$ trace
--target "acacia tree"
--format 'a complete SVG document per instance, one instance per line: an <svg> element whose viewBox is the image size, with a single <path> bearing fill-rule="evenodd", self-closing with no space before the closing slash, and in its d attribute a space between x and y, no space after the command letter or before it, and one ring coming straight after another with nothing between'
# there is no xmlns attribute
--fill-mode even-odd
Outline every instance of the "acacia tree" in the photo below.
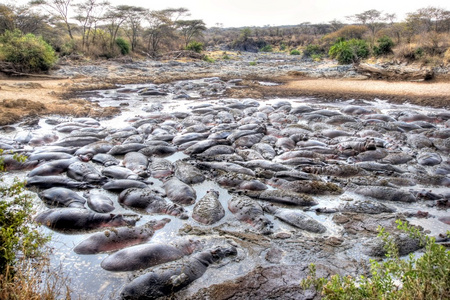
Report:
<svg viewBox="0 0 450 300"><path fill-rule="evenodd" d="M125 22L127 16L126 13L129 7L122 5L114 7L109 7L103 19L107 22L106 27L109 33L110 37L109 42L111 52L114 48L114 44L116 40L117 36L119 30L121 25Z"/></svg>
<svg viewBox="0 0 450 300"><path fill-rule="evenodd" d="M102 15L105 7L109 6L109 2L105 1L100 2L97 0L85 0L85 2L75 4L77 14L74 18L80 23L82 32L82 49L89 50L89 46L90 44L89 39L91 32L95 28L98 21Z"/></svg>
<svg viewBox="0 0 450 300"><path fill-rule="evenodd" d="M170 14L164 10L159 11L152 11L147 14L146 19L149 25L145 32L145 36L147 41L147 52L152 56L153 56L160 51L161 45L163 39L172 36L174 31L173 24L172 20L170 18Z"/></svg>
<svg viewBox="0 0 450 300"><path fill-rule="evenodd" d="M130 41L131 46L131 50L134 51L137 45L138 36L141 28L141 23L148 11L147 9L141 7L129 6L123 5L121 8L125 14L126 18L124 23L125 27L125 31Z"/></svg>
<svg viewBox="0 0 450 300"><path fill-rule="evenodd" d="M207 29L203 20L178 20L177 22L176 20L176 25L181 34L186 48L188 45L191 41L193 37L197 37L202 35L203 31Z"/></svg>
<svg viewBox="0 0 450 300"><path fill-rule="evenodd" d="M40 14L32 11L29 6L16 6L11 4L5 5L0 3L0 34L4 33L6 30L13 31L17 29L24 33L31 33L35 34L42 30L48 20L46 16Z"/></svg>
<svg viewBox="0 0 450 300"><path fill-rule="evenodd" d="M386 17L382 15L382 12L374 9L372 9L359 14L356 14L347 18L352 19L359 23L368 27L371 33L372 43L373 44L375 37L376 33L382 28L385 26L384 22L386 19Z"/></svg>
<svg viewBox="0 0 450 300"><path fill-rule="evenodd" d="M56 18L64 22L68 33L71 39L73 40L73 37L71 25L69 22L69 9L71 5L72 0L34 0L29 3L35 6L41 6L45 8L49 13L56 16Z"/></svg>

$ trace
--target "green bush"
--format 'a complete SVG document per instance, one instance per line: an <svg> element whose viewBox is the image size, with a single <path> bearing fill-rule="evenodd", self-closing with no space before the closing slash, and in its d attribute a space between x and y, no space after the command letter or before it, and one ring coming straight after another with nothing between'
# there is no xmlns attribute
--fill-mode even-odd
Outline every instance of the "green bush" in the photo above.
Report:
<svg viewBox="0 0 450 300"><path fill-rule="evenodd" d="M283 41L280 46L280 51L285 51L287 47L285 43Z"/></svg>
<svg viewBox="0 0 450 300"><path fill-rule="evenodd" d="M11 185L0 185L0 275L4 275L10 268L14 266L17 261L16 256L27 257L34 257L41 254L40 249L49 239L42 235L32 221L32 215L34 214L32 196L24 191L24 182L15 179ZM3 160L0 158L0 171L3 172ZM17 159L22 161L25 159L18 156ZM0 149L0 157L4 151Z"/></svg>
<svg viewBox="0 0 450 300"><path fill-rule="evenodd" d="M306 46L306 47L303 51L303 56L306 57L311 57L314 55L322 55L324 54L324 50L318 45L314 44L310 44Z"/></svg>
<svg viewBox="0 0 450 300"><path fill-rule="evenodd" d="M131 47L131 45L124 39L119 37L119 38L116 39L116 44L119 48L122 55L126 55L130 53Z"/></svg>
<svg viewBox="0 0 450 300"><path fill-rule="evenodd" d="M203 60L210 63L214 63L216 61L214 59L206 55L203 57Z"/></svg>
<svg viewBox="0 0 450 300"><path fill-rule="evenodd" d="M251 66L255 66L258 64L254 61L253 61L248 64Z"/></svg>
<svg viewBox="0 0 450 300"><path fill-rule="evenodd" d="M387 36L383 36L383 37L377 40L378 44L378 46L374 46L373 50L375 55L378 56L380 56L390 54L393 52L392 49L393 45L394 47L394 42Z"/></svg>
<svg viewBox="0 0 450 300"><path fill-rule="evenodd" d="M295 49L294 49L290 51L290 55L300 55L301 54L299 50Z"/></svg>
<svg viewBox="0 0 450 300"><path fill-rule="evenodd" d="M57 62L57 57L52 47L40 37L37 37L30 33L25 35L19 30L10 31L6 30L0 37L0 57L5 61L13 63L16 69L23 72L34 72L47 71Z"/></svg>
<svg viewBox="0 0 450 300"><path fill-rule="evenodd" d="M185 50L189 50L193 51L197 53L201 53L201 50L202 52L204 46L203 43L201 43L196 41L192 41L186 46Z"/></svg>
<svg viewBox="0 0 450 300"><path fill-rule="evenodd" d="M265 45L264 47L260 48L260 52L273 52L273 49L271 45L269 44Z"/></svg>
<svg viewBox="0 0 450 300"><path fill-rule="evenodd" d="M443 246L436 243L434 238L424 235L416 228L397 220L398 228L409 233L411 237L420 240L425 249L423 255L416 259L412 253L407 259L400 259L398 249L392 237L381 228L379 235L383 240L387 252L385 261L380 262L370 259L371 271L371 278L362 276L358 279L347 276L333 275L330 280L323 278L315 278L315 265L310 265L310 276L301 282L302 288L306 289L312 286L324 296L322 299L420 299L436 300L441 299L450 299L450 252ZM401 284L395 284L397 280ZM446 232L448 237L450 232Z"/></svg>
<svg viewBox="0 0 450 300"><path fill-rule="evenodd" d="M342 40L338 40L330 49L328 53L330 57L338 60L339 64L348 64L358 62L362 59L367 58L370 53L369 48L365 40L353 39L348 41Z"/></svg>

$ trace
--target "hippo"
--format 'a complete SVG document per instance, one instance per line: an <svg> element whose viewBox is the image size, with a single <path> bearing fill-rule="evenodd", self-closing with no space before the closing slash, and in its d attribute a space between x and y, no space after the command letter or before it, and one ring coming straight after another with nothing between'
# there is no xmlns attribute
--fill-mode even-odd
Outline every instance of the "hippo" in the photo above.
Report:
<svg viewBox="0 0 450 300"><path fill-rule="evenodd" d="M328 165L324 166L307 166L300 168L303 172L321 175L336 176L341 177L364 176L368 175L369 173L363 169L359 167L352 165Z"/></svg>
<svg viewBox="0 0 450 300"><path fill-rule="evenodd" d="M257 133L255 134L251 134L243 136L237 139L233 142L233 146L236 148L242 147L243 148L249 148L253 145L260 142L264 136L264 134L262 133Z"/></svg>
<svg viewBox="0 0 450 300"><path fill-rule="evenodd" d="M150 166L152 177L160 179L164 179L166 177L170 176L173 172L173 167L171 162L163 158L155 157L154 157L151 162Z"/></svg>
<svg viewBox="0 0 450 300"><path fill-rule="evenodd" d="M80 147L100 141L101 140L97 137L85 136L79 136L73 137L69 136L67 137L62 139L58 141L51 144L52 146L73 147Z"/></svg>
<svg viewBox="0 0 450 300"><path fill-rule="evenodd" d="M83 189L91 188L95 187L86 182L82 182L70 179L66 177L60 176L35 176L27 178L25 187L35 187L45 189L56 187L76 188Z"/></svg>
<svg viewBox="0 0 450 300"><path fill-rule="evenodd" d="M47 189L43 191L38 194L40 199L44 201L47 204L51 206L63 207L84 208L85 202L86 204L86 199L80 196L75 192L69 189L62 187L52 187L54 188Z"/></svg>
<svg viewBox="0 0 450 300"><path fill-rule="evenodd" d="M219 192L214 190L209 190L195 205L193 209L192 218L198 222L206 225L210 225L215 223L222 219L225 215L225 211L218 199L219 197Z"/></svg>
<svg viewBox="0 0 450 300"><path fill-rule="evenodd" d="M109 150L111 151L107 152L107 153L111 155L123 155L129 152L136 152L146 147L146 145L141 143L130 143L128 144L116 145Z"/></svg>
<svg viewBox="0 0 450 300"><path fill-rule="evenodd" d="M89 144L78 149L74 154L75 155L80 157L83 161L87 161L93 158L96 154L101 153L106 153L111 150L113 146L111 143L102 140L91 144Z"/></svg>
<svg viewBox="0 0 450 300"><path fill-rule="evenodd" d="M279 178L273 178L267 183L270 185L278 188L282 190L287 190L292 191L298 193L302 193L318 195L338 195L343 193L342 188L335 184L331 182L325 182L314 180L301 180L289 181Z"/></svg>
<svg viewBox="0 0 450 300"><path fill-rule="evenodd" d="M259 159L255 160L251 160L243 162L236 162L236 164L238 164L250 169L260 168L262 169L276 171L274 172L281 171L286 171L291 170L291 168L282 164L277 163L262 159Z"/></svg>
<svg viewBox="0 0 450 300"><path fill-rule="evenodd" d="M153 156L162 157L169 156L173 154L177 151L177 148L173 146L167 145L149 145L144 148L140 149L138 152L143 154L149 157Z"/></svg>
<svg viewBox="0 0 450 300"><path fill-rule="evenodd" d="M271 190L257 191L245 191L244 194L250 197L260 200L288 205L297 206L313 206L319 203L311 197L311 196L299 193L293 191L280 189L276 190Z"/></svg>
<svg viewBox="0 0 450 300"><path fill-rule="evenodd" d="M175 172L174 173L175 177L176 177L183 182L187 184L195 184L203 182L206 178L205 177L200 170L188 163L184 161L179 160L174 163Z"/></svg>
<svg viewBox="0 0 450 300"><path fill-rule="evenodd" d="M374 214L387 213L392 213L396 211L396 209L388 206L380 202L367 200L361 201L354 201L339 205L338 207L332 208L319 208L315 209L316 212L323 213L349 212L356 213Z"/></svg>
<svg viewBox="0 0 450 300"><path fill-rule="evenodd" d="M205 140L199 141L185 149L183 152L184 153L188 155L198 154L203 152L209 148L213 146L216 146L221 144L226 145L229 143L226 139L207 139Z"/></svg>
<svg viewBox="0 0 450 300"><path fill-rule="evenodd" d="M132 180L144 179L132 171L124 167L114 165L105 168L100 172L105 176L116 179L134 179Z"/></svg>
<svg viewBox="0 0 450 300"><path fill-rule="evenodd" d="M437 153L429 152L427 152L422 154L417 157L417 161L420 165L427 166L432 166L439 165L442 161L442 160L441 156Z"/></svg>
<svg viewBox="0 0 450 300"><path fill-rule="evenodd" d="M27 161L39 161L39 162L56 160L73 158L73 155L67 153L61 152L41 152L43 153L38 153L32 154L28 157Z"/></svg>
<svg viewBox="0 0 450 300"><path fill-rule="evenodd" d="M267 143L261 142L253 145L251 148L261 154L264 159L272 160L276 155L276 153L272 146Z"/></svg>
<svg viewBox="0 0 450 300"><path fill-rule="evenodd" d="M163 188L165 189L167 197L172 201L178 204L189 205L194 203L196 199L196 192L192 187L181 181L178 178L174 177L164 183Z"/></svg>
<svg viewBox="0 0 450 300"><path fill-rule="evenodd" d="M27 174L28 177L40 176L44 176L55 175L60 174L66 171L70 165L76 162L80 161L78 157L71 157L73 158L55 160L48 162L37 167Z"/></svg>
<svg viewBox="0 0 450 300"><path fill-rule="evenodd" d="M307 231L315 233L325 233L327 229L324 225L302 212L296 210L279 208L271 204L272 205L267 205L263 206L264 211L269 213L273 215L277 218L286 223L297 228Z"/></svg>
<svg viewBox="0 0 450 300"><path fill-rule="evenodd" d="M243 167L234 163L222 162L197 162L196 164L199 169L216 169L221 170L227 172L232 172L239 173L247 175L255 176L255 172L249 168Z"/></svg>
<svg viewBox="0 0 450 300"><path fill-rule="evenodd" d="M92 161L100 164L106 167L110 166L117 165L121 162L113 156L109 154L103 153L98 153L92 157Z"/></svg>
<svg viewBox="0 0 450 300"><path fill-rule="evenodd" d="M118 200L120 204L148 213L161 213L175 216L181 219L187 219L188 217L184 208L176 204L170 203L155 193L152 189L148 188L140 189L142 188L128 188L120 193Z"/></svg>
<svg viewBox="0 0 450 300"><path fill-rule="evenodd" d="M186 240L173 245L168 244L152 243L141 245L137 245L120 250L110 255L103 260L101 264L102 268L108 271L120 272L125 271L132 271L149 268L161 264L176 260L193 253L193 252L201 247L200 242L195 240Z"/></svg>
<svg viewBox="0 0 450 300"><path fill-rule="evenodd" d="M108 214L103 214L95 213L85 209L75 208L57 208L44 211L36 216L35 221L36 222L56 231L88 231L106 227L111 227L134 226L136 222L136 219L126 218L122 215Z"/></svg>
<svg viewBox="0 0 450 300"><path fill-rule="evenodd" d="M73 250L76 254L94 254L115 251L131 246L147 242L153 236L155 231L163 228L165 225L171 221L169 218L164 218L160 220L152 220L141 226L135 227L122 227L111 230L107 230L102 232L98 232L91 235L86 239L79 243Z"/></svg>
<svg viewBox="0 0 450 300"><path fill-rule="evenodd" d="M250 198L246 196L237 195L233 195L231 199L228 202L228 207L230 211L234 214L239 221L247 223L254 227L258 231L265 235L271 234L272 232L273 223L265 216L262 207L256 202Z"/></svg>
<svg viewBox="0 0 450 300"><path fill-rule="evenodd" d="M83 162L76 162L69 165L67 171L67 176L73 179L90 183L95 184L102 184L106 182L107 178L103 176L97 168L92 164L87 163Z"/></svg>
<svg viewBox="0 0 450 300"><path fill-rule="evenodd" d="M260 153L255 150L251 149L237 149L236 152L239 155L246 161L253 160L264 160L264 158Z"/></svg>
<svg viewBox="0 0 450 300"><path fill-rule="evenodd" d="M96 212L101 213L107 213L113 211L115 208L112 200L107 196L103 194L93 194L88 191L83 194L83 195L87 200L87 204L89 208Z"/></svg>
<svg viewBox="0 0 450 300"><path fill-rule="evenodd" d="M186 142L197 141L205 139L208 137L209 133L198 133L194 132L192 133L188 133L180 135L175 136L172 141L173 144L176 145L180 145L186 143Z"/></svg>
<svg viewBox="0 0 450 300"><path fill-rule="evenodd" d="M8 155L2 155L0 156L1 160L1 164L5 171L20 170L29 170L34 168L39 164L39 160L27 160L23 161L15 155L11 154L6 154Z"/></svg>
<svg viewBox="0 0 450 300"><path fill-rule="evenodd" d="M237 250L233 247L218 247L195 254L187 259L173 264L167 268L153 271L140 276L136 278L125 286L121 292L122 299L155 299L164 296L168 296L180 290L202 276L210 265L219 261L226 257L237 255Z"/></svg>
<svg viewBox="0 0 450 300"><path fill-rule="evenodd" d="M108 190L118 192L120 192L128 188L133 188L131 187L140 188L147 188L148 186L147 184L141 181L129 179L115 179L117 180L112 180L104 184L102 187L104 190Z"/></svg>
<svg viewBox="0 0 450 300"><path fill-rule="evenodd" d="M147 170L147 169L149 162L148 158L144 154L137 152L130 152L126 153L122 162L123 165L138 175L142 177L149 177L150 175Z"/></svg>
<svg viewBox="0 0 450 300"><path fill-rule="evenodd" d="M378 186L367 186L365 187L360 187L355 190L355 193L366 196L381 200L393 201L408 202L406 203L416 202L416 197L412 193L400 190L397 188Z"/></svg>
<svg viewBox="0 0 450 300"><path fill-rule="evenodd" d="M217 146L213 146L198 154L197 155L193 155L194 157L205 158L212 156L223 154L231 154L235 153L235 149L231 146L225 145L215 145Z"/></svg>

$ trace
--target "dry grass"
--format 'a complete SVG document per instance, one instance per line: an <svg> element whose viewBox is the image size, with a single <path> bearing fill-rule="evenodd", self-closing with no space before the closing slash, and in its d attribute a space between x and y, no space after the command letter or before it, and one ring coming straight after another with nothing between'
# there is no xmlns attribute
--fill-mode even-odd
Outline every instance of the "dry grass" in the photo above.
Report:
<svg viewBox="0 0 450 300"><path fill-rule="evenodd" d="M5 275L0 275L0 299L5 300L42 300L65 299L71 299L70 293L69 282L68 278L61 276L59 270L52 269L47 261L41 258L38 262L30 262L30 260L24 260L17 264L15 268L9 267L8 268Z"/></svg>

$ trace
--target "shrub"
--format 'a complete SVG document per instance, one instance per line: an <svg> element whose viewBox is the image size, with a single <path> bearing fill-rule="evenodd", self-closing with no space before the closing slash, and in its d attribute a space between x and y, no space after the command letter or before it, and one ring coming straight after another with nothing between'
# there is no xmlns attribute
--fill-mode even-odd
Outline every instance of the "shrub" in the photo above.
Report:
<svg viewBox="0 0 450 300"><path fill-rule="evenodd" d="M122 55L126 55L130 53L131 47L131 45L124 39L119 37L119 38L116 39L116 44L119 48Z"/></svg>
<svg viewBox="0 0 450 300"><path fill-rule="evenodd" d="M24 182L16 180L10 185L4 186L0 186L0 274L4 274L8 268L15 265L17 255L25 257L34 257L40 254L40 249L48 240L48 238L39 233L31 218L34 212L33 208L32 197L30 194L24 192ZM0 171L3 171L3 161L0 159ZM15 158L24 161L23 157L19 156ZM3 152L0 148L0 156Z"/></svg>
<svg viewBox="0 0 450 300"><path fill-rule="evenodd" d="M203 60L210 63L214 63L216 61L214 59L206 55L203 57Z"/></svg>
<svg viewBox="0 0 450 300"><path fill-rule="evenodd" d="M261 49L260 47L260 52L273 52L273 49L271 45L269 44L266 45L262 47Z"/></svg>
<svg viewBox="0 0 450 300"><path fill-rule="evenodd" d="M292 51L291 49L290 55L300 55L301 54L299 50L295 49L293 49Z"/></svg>
<svg viewBox="0 0 450 300"><path fill-rule="evenodd" d="M411 253L407 259L400 259L398 249L393 239L383 228L379 228L379 235L383 240L387 252L385 260L380 263L374 260L370 260L371 272L371 278L362 276L358 279L347 276L333 275L330 280L323 278L315 278L315 265L310 265L310 276L300 283L303 288L315 287L317 291L321 291L324 299L440 299L449 299L450 295L450 271L450 252L443 246L435 243L435 239L422 234L417 228L411 226L397 219L398 228L408 233L413 238L420 240L425 247L425 253L417 259ZM401 281L401 285L396 285L394 281ZM446 232L448 237L450 232Z"/></svg>
<svg viewBox="0 0 450 300"><path fill-rule="evenodd" d="M13 63L16 69L23 72L34 72L47 71L57 62L57 57L52 47L41 38L43 37L37 37L30 33L25 35L19 30L10 31L6 30L0 37L0 57L3 57L4 61Z"/></svg>
<svg viewBox="0 0 450 300"><path fill-rule="evenodd" d="M251 66L255 66L258 64L254 61L253 61L248 64Z"/></svg>
<svg viewBox="0 0 450 300"><path fill-rule="evenodd" d="M377 40L378 44L378 46L374 46L374 50L373 48L374 53L376 56L380 56L390 54L392 53L392 48L394 45L394 41L393 43L392 39L387 36L384 36Z"/></svg>
<svg viewBox="0 0 450 300"><path fill-rule="evenodd" d="M283 41L280 46L280 51L285 51L287 47L285 43Z"/></svg>
<svg viewBox="0 0 450 300"><path fill-rule="evenodd" d="M306 47L303 51L303 56L306 57L310 57L313 55L320 55L324 53L323 47L322 49L319 45L314 44L310 44L306 46Z"/></svg>
<svg viewBox="0 0 450 300"><path fill-rule="evenodd" d="M203 51L204 44L196 41L192 41L186 46L185 50L189 50L193 51L197 53L201 53L202 49Z"/></svg>
<svg viewBox="0 0 450 300"><path fill-rule="evenodd" d="M348 64L358 62L362 59L369 57L369 48L365 40L351 39L353 40L345 41L341 40L334 44L330 49L328 54L332 58L337 59L340 64Z"/></svg>
<svg viewBox="0 0 450 300"><path fill-rule="evenodd" d="M448 48L444 54L444 62L446 63L450 63L450 48Z"/></svg>

